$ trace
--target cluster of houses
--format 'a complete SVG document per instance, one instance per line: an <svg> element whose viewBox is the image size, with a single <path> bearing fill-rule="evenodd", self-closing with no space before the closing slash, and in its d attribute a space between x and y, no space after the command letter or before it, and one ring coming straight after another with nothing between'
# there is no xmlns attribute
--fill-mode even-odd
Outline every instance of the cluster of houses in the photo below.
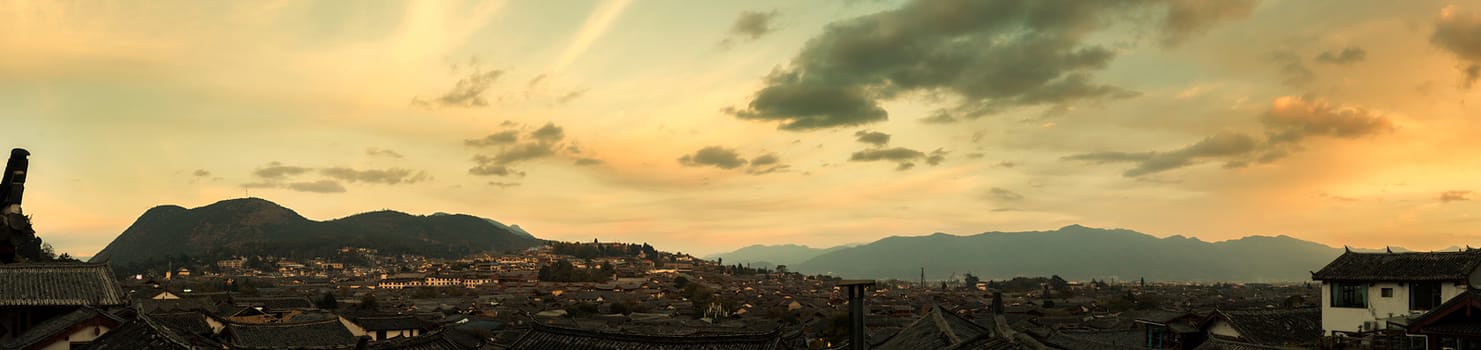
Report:
<svg viewBox="0 0 1481 350"><path fill-rule="evenodd" d="M1312 275L1311 282L1294 284L1105 283L1099 281L1014 290L1002 284L954 285L883 281L862 292L864 344L849 344L850 299L836 278L776 272L742 273L717 263L689 258L682 265L627 272L608 281L564 282L540 281L535 270L566 257L535 250L512 256L471 258L469 262L397 258L417 266L384 266L361 271L363 276L323 274L352 268L320 260L276 265L279 270L254 276L270 281L251 292L189 289L215 279L248 278L218 271L249 268L245 260L216 262L217 272L172 270L170 276L118 278L107 264L21 263L0 266L0 349L303 349L835 349L839 348L916 349L1481 349L1481 249L1451 252L1346 252ZM585 268L619 264L636 270L644 266L629 258L605 258L601 262L580 261Z"/></svg>

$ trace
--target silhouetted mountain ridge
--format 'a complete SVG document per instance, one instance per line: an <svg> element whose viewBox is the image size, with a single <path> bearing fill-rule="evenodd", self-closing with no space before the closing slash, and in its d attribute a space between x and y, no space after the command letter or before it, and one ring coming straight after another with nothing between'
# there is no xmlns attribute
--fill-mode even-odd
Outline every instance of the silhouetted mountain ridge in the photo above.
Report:
<svg viewBox="0 0 1481 350"><path fill-rule="evenodd" d="M332 256L340 248L348 246L374 248L386 254L403 253L452 258L482 251L511 251L541 245L543 241L498 225L491 225L486 219L460 214L422 216L387 210L368 212L326 221L316 221L305 218L292 210L261 198L241 198L221 201L210 205L189 209L175 205L162 205L147 210L128 228L90 260L96 262L109 261L117 265L140 263L183 255L210 259L250 255L297 256Z"/></svg>
<svg viewBox="0 0 1481 350"><path fill-rule="evenodd" d="M1003 279L1019 276L1041 276L1058 275L1070 279L1138 279L1173 281L1308 281L1310 271L1320 269L1344 250L1286 236L1252 236L1217 242L1208 242L1185 236L1158 237L1126 229L1102 229L1071 225L1052 231L1003 232L994 231L962 236L940 233L921 236L892 236L867 244L820 254L801 263L791 266L793 270L808 273L830 273L848 278L894 278L914 280L919 278L920 268L924 267L929 278L938 279L971 272L983 278Z"/></svg>

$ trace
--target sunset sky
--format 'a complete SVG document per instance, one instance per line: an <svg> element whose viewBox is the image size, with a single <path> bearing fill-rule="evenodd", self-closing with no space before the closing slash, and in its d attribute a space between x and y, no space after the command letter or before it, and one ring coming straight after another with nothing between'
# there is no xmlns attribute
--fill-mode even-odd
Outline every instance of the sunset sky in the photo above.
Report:
<svg viewBox="0 0 1481 350"><path fill-rule="evenodd" d="M33 154L25 208L44 240L73 255L93 255L149 207L166 204L194 207L243 196L266 198L319 221L375 210L466 213L520 225L543 239L648 242L665 250L707 254L759 243L828 246L902 235L1055 229L1070 223L1220 241L1250 235L1288 235L1330 245L1435 249L1481 242L1481 100L1481 3L1459 1L1135 0L698 1L670 0L456 2L446 1L21 1L0 2L0 146L28 148Z"/></svg>

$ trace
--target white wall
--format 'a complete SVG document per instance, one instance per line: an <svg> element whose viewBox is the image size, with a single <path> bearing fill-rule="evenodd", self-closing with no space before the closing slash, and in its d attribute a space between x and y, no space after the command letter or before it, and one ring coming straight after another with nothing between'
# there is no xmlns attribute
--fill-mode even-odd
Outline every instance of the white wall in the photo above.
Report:
<svg viewBox="0 0 1481 350"><path fill-rule="evenodd" d="M70 343L75 342L89 342L97 338L111 330L110 328L103 326L89 326L79 328L56 342L49 344L38 344L37 348L47 350L67 350L71 348Z"/></svg>
<svg viewBox="0 0 1481 350"><path fill-rule="evenodd" d="M1410 289L1408 283L1401 284L1396 282L1377 282L1368 287L1368 308L1337 308L1331 307L1331 283L1323 282L1321 295L1322 323L1324 332L1329 335L1333 331L1359 331L1365 321L1378 321L1380 327L1386 327L1385 320L1394 316L1415 315L1423 312L1409 310ZM1449 300L1465 291L1465 286L1443 281L1440 285L1441 291L1441 303ZM1381 293L1382 288L1393 288L1392 297L1384 298Z"/></svg>
<svg viewBox="0 0 1481 350"><path fill-rule="evenodd" d="M1209 327L1208 332L1214 335L1224 336L1226 337L1237 338L1241 337L1240 333L1227 322L1222 319L1219 319Z"/></svg>

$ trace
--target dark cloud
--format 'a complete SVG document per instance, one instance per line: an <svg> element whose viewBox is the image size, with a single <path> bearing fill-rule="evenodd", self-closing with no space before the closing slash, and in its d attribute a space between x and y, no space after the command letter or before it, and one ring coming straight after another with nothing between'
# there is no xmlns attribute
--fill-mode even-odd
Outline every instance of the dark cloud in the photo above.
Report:
<svg viewBox="0 0 1481 350"><path fill-rule="evenodd" d="M366 154L372 156L379 156L398 159L403 158L403 155L393 150L387 149L371 148L366 149Z"/></svg>
<svg viewBox="0 0 1481 350"><path fill-rule="evenodd" d="M1246 134L1234 132L1222 132L1195 143L1173 151L1163 152L1130 153L1122 152L1105 152L1091 153L1069 156L1064 159L1106 163L1133 162L1135 166L1123 174L1128 177L1133 177L1165 171L1191 165L1203 159L1245 156L1255 151L1259 144L1256 139Z"/></svg>
<svg viewBox="0 0 1481 350"><path fill-rule="evenodd" d="M335 179L352 183L362 182L367 183L392 185L401 184L412 184L428 180L429 178L425 171L415 171L397 168L360 170L344 167L332 167L319 170L322 175Z"/></svg>
<svg viewBox="0 0 1481 350"><path fill-rule="evenodd" d="M748 164L747 160L743 159L736 150L726 148L719 146L708 146L700 149L693 154L688 154L683 156L678 159L679 163L685 166L697 167L700 166L712 166L723 169L732 169L739 168Z"/></svg>
<svg viewBox="0 0 1481 350"><path fill-rule="evenodd" d="M537 140L551 142L559 141L564 138L563 128L557 126L552 123L548 123L530 134L531 137Z"/></svg>
<svg viewBox="0 0 1481 350"><path fill-rule="evenodd" d="M1106 68L1116 54L1112 49L1091 43L1086 39L1133 13L1167 10L1166 23L1159 27L1173 42L1204 31L1213 23L1248 12L1248 0L1228 1L1228 5L1211 1L1171 0L1121 1L1041 0L914 0L896 9L828 24L823 33L809 40L789 64L772 72L744 108L726 108L727 112L741 119L778 122L780 130L800 130L854 126L887 120L888 115L879 102L907 95L927 95L953 102L925 121L936 122L975 118L1018 107L1039 106L1063 107L1081 102L1137 96L1136 92L1092 81L1091 74Z"/></svg>
<svg viewBox="0 0 1481 350"><path fill-rule="evenodd" d="M483 95L504 72L500 70L483 71L476 67L470 75L459 80L451 90L430 101L413 99L413 104L423 106L462 107L478 107L487 106L488 102Z"/></svg>
<svg viewBox="0 0 1481 350"><path fill-rule="evenodd" d="M1435 21L1435 30L1430 39L1431 43L1444 49L1454 54L1465 63L1458 66L1464 75L1462 86L1469 89L1481 74L1481 12L1463 9L1452 5L1442 9L1440 17Z"/></svg>
<svg viewBox="0 0 1481 350"><path fill-rule="evenodd" d="M1357 138L1391 131L1394 127L1389 118L1377 112L1358 107L1347 107L1335 105L1323 100L1308 101L1302 98L1290 97L1281 97L1262 115L1261 120L1266 128L1272 143L1298 142L1309 136L1327 136L1339 138Z"/></svg>
<svg viewBox="0 0 1481 350"><path fill-rule="evenodd" d="M265 167L257 169L252 174L266 180L277 180L309 172L313 169L304 167L286 166L278 162L271 162Z"/></svg>
<svg viewBox="0 0 1481 350"><path fill-rule="evenodd" d="M740 14L732 25L729 31L729 36L721 42L722 46L727 46L739 40L752 41L757 40L766 35L776 30L774 20L781 14L777 11L769 11L765 12L755 11L745 11Z"/></svg>
<svg viewBox="0 0 1481 350"><path fill-rule="evenodd" d="M1244 18L1248 16L1258 2L1254 0L1173 0L1168 3L1166 15L1163 21L1163 39L1162 43L1166 46L1174 46L1192 36L1202 34L1219 22Z"/></svg>
<svg viewBox="0 0 1481 350"><path fill-rule="evenodd" d="M857 141L870 144L877 146L882 146L887 145L890 141L892 135L883 132L865 131L859 131L855 133Z"/></svg>
<svg viewBox="0 0 1481 350"><path fill-rule="evenodd" d="M206 177L211 175L211 172L203 169L198 169L194 171L193 170L192 175L196 177Z"/></svg>
<svg viewBox="0 0 1481 350"><path fill-rule="evenodd" d="M1224 131L1182 148L1165 152L1097 152L1071 155L1062 159L1097 163L1135 163L1134 167L1124 172L1124 176L1135 177L1166 171L1213 160L1223 160L1225 168L1242 168L1254 163L1271 163L1301 149L1301 142L1308 137L1325 137L1351 139L1380 134L1393 130L1392 122L1384 115L1357 106L1338 106L1322 100L1309 101L1295 97L1280 97L1260 117L1265 129L1266 139L1260 140L1241 132Z"/></svg>
<svg viewBox="0 0 1481 350"><path fill-rule="evenodd" d="M290 183L283 187L293 190L303 192L324 193L342 193L347 191L339 182L331 180L317 180L319 181Z"/></svg>
<svg viewBox="0 0 1481 350"><path fill-rule="evenodd" d="M485 163L486 159L484 158L475 157L475 160L478 164L474 167L469 169L468 173L472 175L483 175L506 176L525 176L524 172L514 170L505 165L499 164Z"/></svg>
<svg viewBox="0 0 1481 350"><path fill-rule="evenodd" d="M481 147L511 144L517 142L519 132L516 130L506 130L491 134L480 139L473 139L465 140L465 145L476 147Z"/></svg>
<svg viewBox="0 0 1481 350"><path fill-rule="evenodd" d="M748 174L757 175L767 174L777 172L785 172L791 166L780 163L780 159L776 154L768 153L751 159L748 167L746 171Z"/></svg>
<svg viewBox="0 0 1481 350"><path fill-rule="evenodd" d="M474 175L515 176L524 176L525 172L514 169L512 165L522 162L551 157L562 157L570 159L577 165L591 165L600 164L601 160L591 157L577 157L581 150L574 143L566 142L563 128L552 123L548 123L520 138L518 130L506 130L492 134L480 139L465 140L466 145L484 148L493 148L493 153L477 154L472 159L476 165L469 169L468 173ZM511 123L503 127L515 126Z"/></svg>
<svg viewBox="0 0 1481 350"><path fill-rule="evenodd" d="M1019 201L1025 198L1023 195L1007 189L996 187L992 187L986 194L988 199L996 201Z"/></svg>
<svg viewBox="0 0 1481 350"><path fill-rule="evenodd" d="M907 170L913 168L918 161L923 161L930 165L937 165L943 161L948 153L940 148L929 153L902 147L895 147L893 148L876 148L863 150L852 153L850 157L850 161L861 162L888 161L897 163L897 170Z"/></svg>
<svg viewBox="0 0 1481 350"><path fill-rule="evenodd" d="M1283 84L1292 87L1297 87L1302 86L1310 82L1316 78L1315 73L1306 66L1300 56L1294 53L1283 51L1272 53L1268 56L1271 61L1280 65L1280 72Z"/></svg>
<svg viewBox="0 0 1481 350"><path fill-rule="evenodd" d="M1366 58L1366 51L1360 47L1350 46L1338 51L1327 51L1322 53L1315 57L1315 61L1324 63L1339 64L1347 64L1359 62Z"/></svg>
<svg viewBox="0 0 1481 350"><path fill-rule="evenodd" d="M1443 202L1462 201L1466 201L1470 200L1472 195L1474 195L1474 191L1462 190L1451 190L1442 192L1439 199Z"/></svg>

